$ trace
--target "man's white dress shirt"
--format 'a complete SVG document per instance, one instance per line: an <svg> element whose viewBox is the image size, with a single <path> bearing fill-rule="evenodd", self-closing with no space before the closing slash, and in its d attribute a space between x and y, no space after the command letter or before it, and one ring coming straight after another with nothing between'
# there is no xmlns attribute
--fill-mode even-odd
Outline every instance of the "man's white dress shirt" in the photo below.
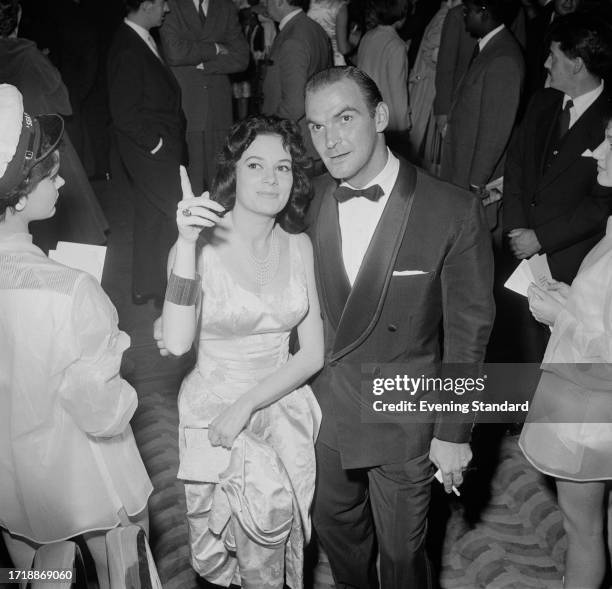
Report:
<svg viewBox="0 0 612 589"><path fill-rule="evenodd" d="M582 115L597 99L603 91L604 87L604 81L602 80L599 86L593 90L575 98L571 99L568 95L564 95L563 104L563 108L564 108L568 100L572 100L573 105L570 109L570 117L569 128L571 128Z"/></svg>
<svg viewBox="0 0 612 589"><path fill-rule="evenodd" d="M342 256L347 275L351 286L353 285L362 262L376 228L399 173L399 160L387 149L388 156L386 164L379 174L364 186L359 188L367 188L378 183L385 194L377 201L371 201L364 197L357 197L338 204L339 222L342 241ZM356 188L344 181L341 185Z"/></svg>

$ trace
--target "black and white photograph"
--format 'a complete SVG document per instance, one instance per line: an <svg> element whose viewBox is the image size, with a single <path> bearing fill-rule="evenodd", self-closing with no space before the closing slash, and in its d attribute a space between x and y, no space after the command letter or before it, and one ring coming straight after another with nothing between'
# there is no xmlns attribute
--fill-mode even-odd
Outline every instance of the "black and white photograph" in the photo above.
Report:
<svg viewBox="0 0 612 589"><path fill-rule="evenodd" d="M0 0L0 587L34 589L612 589L612 0Z"/></svg>

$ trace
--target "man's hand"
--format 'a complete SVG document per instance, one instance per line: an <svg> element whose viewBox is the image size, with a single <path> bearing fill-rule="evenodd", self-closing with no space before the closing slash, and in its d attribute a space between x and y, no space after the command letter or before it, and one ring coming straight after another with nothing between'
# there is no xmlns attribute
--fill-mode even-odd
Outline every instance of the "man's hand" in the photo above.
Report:
<svg viewBox="0 0 612 589"><path fill-rule="evenodd" d="M448 116L446 115L437 115L433 118L435 118L436 128L437 126L438 131L442 137L444 137L446 133L448 120Z"/></svg>
<svg viewBox="0 0 612 589"><path fill-rule="evenodd" d="M501 200L503 195L501 191L496 188L494 188L488 191L488 195L482 201L483 206L488 206Z"/></svg>
<svg viewBox="0 0 612 589"><path fill-rule="evenodd" d="M220 43L215 43L216 51L217 55L227 55L230 53L229 52L226 46Z"/></svg>
<svg viewBox="0 0 612 589"><path fill-rule="evenodd" d="M508 234L510 241L510 247L514 255L518 259L525 259L537 253L541 250L541 246L534 231L532 229L522 228L512 229Z"/></svg>
<svg viewBox="0 0 612 589"><path fill-rule="evenodd" d="M163 339L163 317L159 316L153 323L153 336L155 340L161 356L168 356L169 352L166 348Z"/></svg>
<svg viewBox="0 0 612 589"><path fill-rule="evenodd" d="M457 443L445 441L433 438L431 442L430 449L429 458L441 471L444 486L446 493L451 493L453 485L459 487L463 482L463 472L467 467L472 457L472 452L468 443Z"/></svg>

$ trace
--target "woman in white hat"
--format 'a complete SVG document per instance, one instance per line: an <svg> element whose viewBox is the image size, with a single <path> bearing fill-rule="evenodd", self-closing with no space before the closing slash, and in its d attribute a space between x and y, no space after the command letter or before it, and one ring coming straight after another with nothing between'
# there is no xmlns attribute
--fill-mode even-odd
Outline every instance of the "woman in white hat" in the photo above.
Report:
<svg viewBox="0 0 612 589"><path fill-rule="evenodd" d="M63 180L59 174L59 146L64 122L58 115L31 117L23 110L22 96L15 87L5 84L0 85L0 527L15 568L30 567L36 546L83 535L94 558L101 588L109 587L104 531L131 520L147 527L147 503L152 487L137 449L129 423L138 403L135 390L118 375L122 354L129 345L129 336L118 330L116 310L92 275L52 262L33 243L27 228L30 222L52 217Z"/></svg>

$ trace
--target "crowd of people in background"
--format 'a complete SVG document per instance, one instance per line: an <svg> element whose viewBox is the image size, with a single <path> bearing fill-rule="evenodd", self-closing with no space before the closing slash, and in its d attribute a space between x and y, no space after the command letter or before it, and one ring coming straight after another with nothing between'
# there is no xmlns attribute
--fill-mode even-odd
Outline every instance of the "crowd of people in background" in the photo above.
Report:
<svg viewBox="0 0 612 589"><path fill-rule="evenodd" d="M612 526L612 398L611 224L612 204L612 1L606 0L13 0L0 2L0 344L0 489L0 526L14 564L27 567L38 545L86 533L102 587L108 587L100 532L133 521L147 529L146 501L152 490L129 427L137 396L117 372L125 343L112 303L87 275L61 267L43 255L60 240L103 245L110 229L89 182L111 179L121 185L134 207L131 295L134 305L152 301L162 314L154 329L161 352L182 355L198 341L196 366L181 386L179 405L180 478L185 482L192 565L207 581L251 587L302 587L303 547L310 537L310 508L314 498L313 524L339 587L431 588L432 574L424 547L431 478L438 467L447 493L460 485L471 458L470 427L434 413L424 423L383 422L365 412L359 393L363 365L376 365L370 377L381 377L381 366L400 361L417 373L435 374L441 363L546 363L519 446L537 469L554 477L568 541L564 587L597 589L606 571L604 508ZM529 288L528 299L503 287L519 262L545 253L552 279ZM57 489L71 483L70 461L98 466L78 473L92 488L68 524L64 516L83 498ZM285 535L272 537L240 508L266 489L266 522ZM32 473L23 455L57 447L56 457ZM41 361L33 373L28 361L34 339ZM226 466L211 473L202 455Z"/></svg>

